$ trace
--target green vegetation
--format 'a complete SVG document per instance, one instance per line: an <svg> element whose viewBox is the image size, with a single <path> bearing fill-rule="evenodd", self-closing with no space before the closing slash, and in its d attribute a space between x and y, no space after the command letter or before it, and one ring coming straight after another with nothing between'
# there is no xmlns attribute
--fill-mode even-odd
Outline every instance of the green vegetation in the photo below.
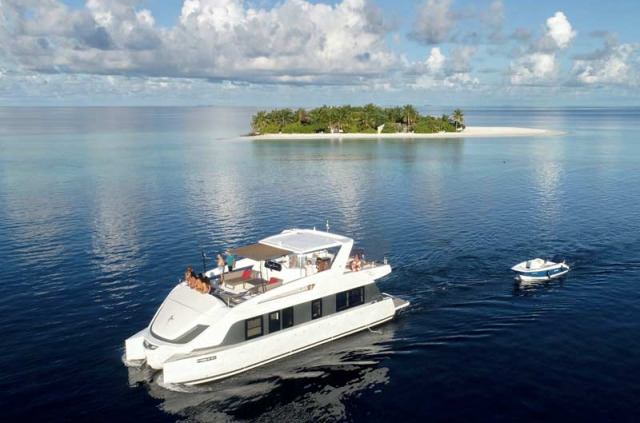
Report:
<svg viewBox="0 0 640 423"><path fill-rule="evenodd" d="M422 133L454 132L465 128L464 121L464 114L461 109L455 109L452 119L446 114L439 118L421 115L414 106L408 105L401 107L384 108L371 104L360 107L356 107L348 105L338 106L323 106L309 110L301 109L293 110L288 108L280 109L275 109L269 112L260 111L253 116L251 125L253 134L275 134L279 133L294 134L325 133L378 133L378 126L385 125L380 132L385 133L409 132Z"/></svg>

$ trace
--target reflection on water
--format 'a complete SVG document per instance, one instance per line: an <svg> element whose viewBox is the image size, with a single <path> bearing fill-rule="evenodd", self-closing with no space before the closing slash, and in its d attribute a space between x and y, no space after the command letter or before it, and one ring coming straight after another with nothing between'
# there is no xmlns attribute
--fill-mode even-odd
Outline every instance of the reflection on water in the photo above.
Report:
<svg viewBox="0 0 640 423"><path fill-rule="evenodd" d="M640 271L639 232L640 164L640 110L523 109L468 110L468 124L551 128L571 131L561 137L435 140L338 140L258 141L231 138L247 131L253 110L204 108L0 109L0 269L4 283L0 284L3 347L0 366L7 370L0 384L6 403L3 419L15 422L36 414L47 420L172 421L181 420L323 420L377 421L436 421L521 420L570 421L634 421L638 367L634 353L640 349L637 278ZM334 231L353 237L370 259L387 256L394 272L379 281L381 290L407 296L413 306L391 326L398 335L363 333L186 393L166 390L153 373L130 372L133 389L126 384L127 371L119 361L123 340L147 325L187 264L199 267L201 248L210 253L249 243L290 227L323 227L328 218ZM565 254L573 269L567 279L514 287L509 268L524 259Z"/></svg>
<svg viewBox="0 0 640 423"><path fill-rule="evenodd" d="M549 280L529 281L515 280L513 294L515 296L521 296L536 295L543 291L546 292L550 292L562 288L566 281L568 276L558 278Z"/></svg>
<svg viewBox="0 0 640 423"><path fill-rule="evenodd" d="M209 239L213 239L225 249L235 247L242 239L250 218L256 214L255 206L255 198L247 193L252 192L251 187L260 176L246 168L235 164L234 159L239 152L230 145L223 145L215 144L196 157L190 156L188 160L182 162L182 170L187 177L185 182L186 198L184 205L184 211L196 225L208 233Z"/></svg>
<svg viewBox="0 0 640 423"><path fill-rule="evenodd" d="M163 386L160 375L151 373L147 368L141 369L129 368L129 380L132 385L143 383L154 398L162 399L161 408L174 415L196 421L232 421L236 420L283 421L339 421L346 417L345 401L356 397L366 390L372 391L390 382L389 370L382 365L390 352L395 330L395 323L391 322L380 327L371 332L364 332L326 344L224 380L196 386Z"/></svg>
<svg viewBox="0 0 640 423"><path fill-rule="evenodd" d="M558 221L559 214L563 203L562 193L560 187L563 168L562 162L564 159L564 149L561 143L552 141L553 139L538 143L533 143L528 150L530 157L531 165L534 170L532 188L533 186L540 201L540 224L547 225L552 225Z"/></svg>

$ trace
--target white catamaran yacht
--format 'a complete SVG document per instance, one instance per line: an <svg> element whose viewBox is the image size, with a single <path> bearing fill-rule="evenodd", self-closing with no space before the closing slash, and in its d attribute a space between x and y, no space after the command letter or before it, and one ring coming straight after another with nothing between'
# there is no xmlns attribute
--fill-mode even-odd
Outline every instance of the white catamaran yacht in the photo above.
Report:
<svg viewBox="0 0 640 423"><path fill-rule="evenodd" d="M154 369L162 369L164 383L198 384L227 377L333 340L383 323L392 319L398 311L408 306L410 302L379 291L374 281L392 272L387 263L367 262L352 251L353 239L327 232L294 229L266 238L255 244L235 249L228 253L243 259L236 260L231 271L220 277L220 268L205 273L213 282L210 292L202 294L182 281L172 290L147 327L125 341L125 361L137 364L144 362Z"/></svg>

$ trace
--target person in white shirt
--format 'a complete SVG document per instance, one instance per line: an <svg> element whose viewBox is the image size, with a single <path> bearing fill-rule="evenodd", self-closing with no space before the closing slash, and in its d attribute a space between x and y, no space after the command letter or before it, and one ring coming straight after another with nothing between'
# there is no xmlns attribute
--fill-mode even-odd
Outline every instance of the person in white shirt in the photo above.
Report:
<svg viewBox="0 0 640 423"><path fill-rule="evenodd" d="M308 260L307 259L305 268L306 272L306 275L309 276L313 274L317 273L317 269L315 265L310 261L312 260Z"/></svg>

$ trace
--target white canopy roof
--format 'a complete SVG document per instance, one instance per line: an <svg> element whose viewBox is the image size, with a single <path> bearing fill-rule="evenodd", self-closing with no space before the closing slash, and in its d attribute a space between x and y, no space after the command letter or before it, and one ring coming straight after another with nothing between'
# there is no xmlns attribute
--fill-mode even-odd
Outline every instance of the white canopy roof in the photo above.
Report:
<svg viewBox="0 0 640 423"><path fill-rule="evenodd" d="M287 250L297 254L312 252L338 246L353 241L349 238L329 233L312 230L290 230L261 240L260 243Z"/></svg>

